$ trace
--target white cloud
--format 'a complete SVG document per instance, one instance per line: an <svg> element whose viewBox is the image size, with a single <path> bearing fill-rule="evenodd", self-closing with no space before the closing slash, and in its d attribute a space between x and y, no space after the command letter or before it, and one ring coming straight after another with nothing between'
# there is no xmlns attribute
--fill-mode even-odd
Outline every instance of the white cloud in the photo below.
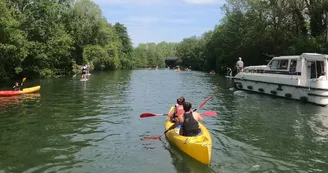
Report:
<svg viewBox="0 0 328 173"><path fill-rule="evenodd" d="M181 0L184 2L192 4L224 4L225 2L225 0Z"/></svg>

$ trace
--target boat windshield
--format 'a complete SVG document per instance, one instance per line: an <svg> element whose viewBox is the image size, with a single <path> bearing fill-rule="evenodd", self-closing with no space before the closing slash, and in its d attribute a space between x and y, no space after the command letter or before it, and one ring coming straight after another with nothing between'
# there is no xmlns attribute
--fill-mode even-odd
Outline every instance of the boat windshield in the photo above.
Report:
<svg viewBox="0 0 328 173"><path fill-rule="evenodd" d="M290 60L284 59L275 59L277 60L272 60L269 65L270 69L285 70L287 70L288 65L288 61Z"/></svg>

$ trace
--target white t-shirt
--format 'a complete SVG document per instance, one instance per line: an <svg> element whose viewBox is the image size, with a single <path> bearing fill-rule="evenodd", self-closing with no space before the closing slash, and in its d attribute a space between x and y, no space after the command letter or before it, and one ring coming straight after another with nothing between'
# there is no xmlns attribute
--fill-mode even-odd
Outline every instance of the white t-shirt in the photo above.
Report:
<svg viewBox="0 0 328 173"><path fill-rule="evenodd" d="M326 76L321 76L317 79L320 81L326 81Z"/></svg>
<svg viewBox="0 0 328 173"><path fill-rule="evenodd" d="M240 68L243 68L244 64L243 61L239 60L238 62L237 60L236 66Z"/></svg>

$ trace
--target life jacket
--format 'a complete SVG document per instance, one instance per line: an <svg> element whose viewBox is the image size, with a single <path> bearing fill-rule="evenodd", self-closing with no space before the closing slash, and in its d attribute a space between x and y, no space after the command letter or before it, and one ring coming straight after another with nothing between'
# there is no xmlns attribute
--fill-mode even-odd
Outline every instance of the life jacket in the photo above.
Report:
<svg viewBox="0 0 328 173"><path fill-rule="evenodd" d="M176 107L176 111L177 111L175 115L178 116L182 116L185 112L183 108L183 105L176 104L175 107Z"/></svg>
<svg viewBox="0 0 328 173"><path fill-rule="evenodd" d="M85 65L82 69L82 72L86 72L87 69Z"/></svg>
<svg viewBox="0 0 328 173"><path fill-rule="evenodd" d="M181 129L182 131L182 135L185 136L197 136L201 131L198 124L198 123L199 122L194 119L192 111L191 111L184 113L184 123L183 121Z"/></svg>

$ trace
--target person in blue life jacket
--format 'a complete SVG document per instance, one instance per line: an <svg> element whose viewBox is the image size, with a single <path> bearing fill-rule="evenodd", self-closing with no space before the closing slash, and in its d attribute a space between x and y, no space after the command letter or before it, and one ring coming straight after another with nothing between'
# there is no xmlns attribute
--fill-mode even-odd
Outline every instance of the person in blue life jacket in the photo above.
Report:
<svg viewBox="0 0 328 173"><path fill-rule="evenodd" d="M88 63L86 66L86 74L89 75L90 73L90 65Z"/></svg>
<svg viewBox="0 0 328 173"><path fill-rule="evenodd" d="M20 84L19 86L19 82L17 82L16 81L15 86L13 86L14 91L21 91L22 90Z"/></svg>
<svg viewBox="0 0 328 173"><path fill-rule="evenodd" d="M87 67L85 64L82 68L81 72L82 74L82 79L85 79L86 77Z"/></svg>
<svg viewBox="0 0 328 173"><path fill-rule="evenodd" d="M232 76L232 69L228 67L227 68L227 76Z"/></svg>
<svg viewBox="0 0 328 173"><path fill-rule="evenodd" d="M203 121L203 119L199 113L195 112L192 111L192 107L191 103L187 102L184 102L183 107L185 112L183 116L181 116L177 117L176 122L167 130L171 130L177 127L181 124L180 132L180 135L185 136L196 136L200 134L201 132L198 122L201 121Z"/></svg>

